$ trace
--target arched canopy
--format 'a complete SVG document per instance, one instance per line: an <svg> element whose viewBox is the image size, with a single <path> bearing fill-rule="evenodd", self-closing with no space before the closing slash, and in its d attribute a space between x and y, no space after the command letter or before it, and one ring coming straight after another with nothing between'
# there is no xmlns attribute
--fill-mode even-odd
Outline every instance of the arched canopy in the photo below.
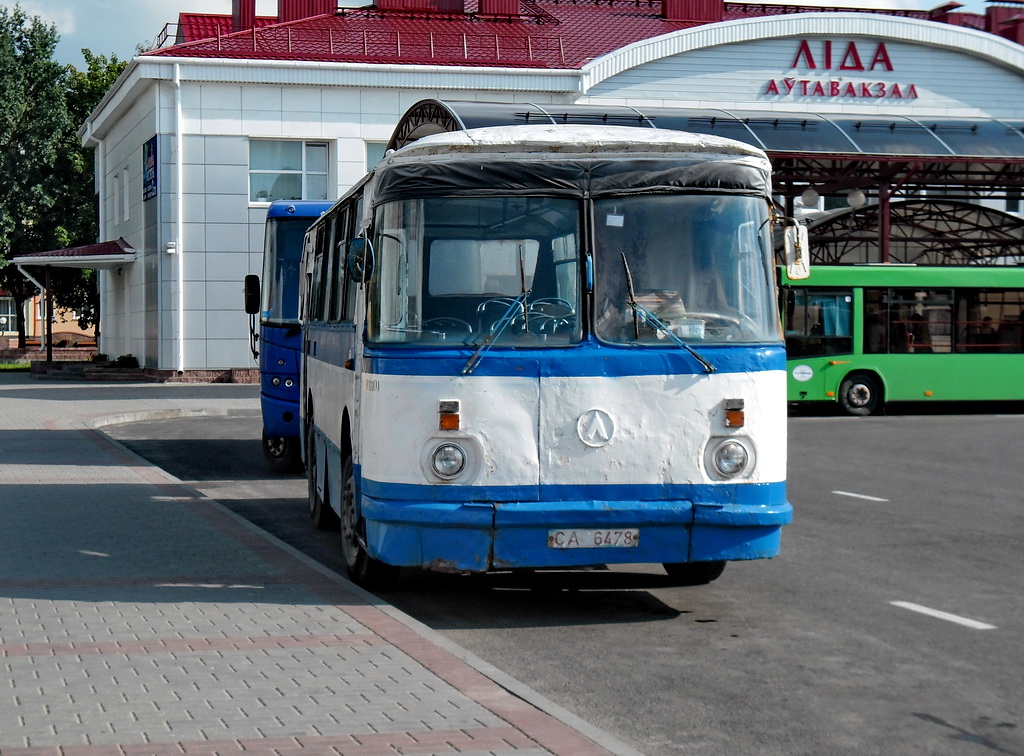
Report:
<svg viewBox="0 0 1024 756"><path fill-rule="evenodd" d="M933 266L968 265L1024 265L1024 220L1010 214L968 202L924 199L890 202L889 262ZM849 264L881 262L879 239L879 205L873 204L855 210L851 208L831 211L808 222L812 264Z"/></svg>
<svg viewBox="0 0 1024 756"><path fill-rule="evenodd" d="M428 134L489 126L532 124L602 124L671 129L727 137L751 144L767 152L773 163L776 192L794 197L813 184L821 194L839 193L853 188L898 187L905 193L938 188L947 196L966 198L977 196L1018 196L1024 185L1024 122L983 118L932 118L923 120L900 116L860 116L770 111L732 111L721 109L654 108L608 105L501 103L424 100L411 107L398 123L387 149L397 149Z"/></svg>

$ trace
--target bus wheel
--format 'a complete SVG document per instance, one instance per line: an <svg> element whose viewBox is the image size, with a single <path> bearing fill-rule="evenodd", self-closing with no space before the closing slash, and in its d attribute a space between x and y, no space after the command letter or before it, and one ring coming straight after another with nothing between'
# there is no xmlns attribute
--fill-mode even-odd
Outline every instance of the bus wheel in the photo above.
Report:
<svg viewBox="0 0 1024 756"><path fill-rule="evenodd" d="M356 584L368 590L386 591L395 587L401 568L386 564L370 556L365 547L365 520L358 516L356 510L356 485L353 465L351 456L347 456L343 465L343 481L341 509L341 530L343 555L349 577Z"/></svg>
<svg viewBox="0 0 1024 756"><path fill-rule="evenodd" d="M685 563L664 563L663 567L675 586L692 586L708 584L720 577L726 566L726 560L718 561L693 562Z"/></svg>
<svg viewBox="0 0 1024 756"><path fill-rule="evenodd" d="M307 483L310 519L315 527L322 530L330 530L338 527L338 517L317 490L317 474L318 460L316 455L315 434L311 422L307 434ZM324 478L324 493L328 491L327 471L325 469Z"/></svg>
<svg viewBox="0 0 1024 756"><path fill-rule="evenodd" d="M846 377L841 383L839 393L839 404L846 413L855 416L866 416L875 413L881 405L881 388L876 378L866 373L855 373Z"/></svg>
<svg viewBox="0 0 1024 756"><path fill-rule="evenodd" d="M270 471L277 474L283 474L302 471L301 456L297 437L268 436L264 431L262 440L263 456Z"/></svg>

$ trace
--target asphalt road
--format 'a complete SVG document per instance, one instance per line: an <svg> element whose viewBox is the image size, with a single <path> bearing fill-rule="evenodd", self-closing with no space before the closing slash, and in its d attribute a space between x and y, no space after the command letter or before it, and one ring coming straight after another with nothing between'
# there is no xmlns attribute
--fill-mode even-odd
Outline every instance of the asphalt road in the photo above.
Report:
<svg viewBox="0 0 1024 756"><path fill-rule="evenodd" d="M385 599L567 709L652 756L687 754L1024 754L1024 465L1020 458L1024 416L995 409L970 416L955 408L944 413L905 413L867 419L808 415L790 418L790 498L796 508L795 522L784 531L782 555L771 561L731 564L716 583L698 588L669 587L659 567L638 566L591 572L463 578L415 573ZM328 566L343 573L337 535L315 531L308 522L304 478L267 474L260 453L258 417L172 419L105 428L136 452Z"/></svg>

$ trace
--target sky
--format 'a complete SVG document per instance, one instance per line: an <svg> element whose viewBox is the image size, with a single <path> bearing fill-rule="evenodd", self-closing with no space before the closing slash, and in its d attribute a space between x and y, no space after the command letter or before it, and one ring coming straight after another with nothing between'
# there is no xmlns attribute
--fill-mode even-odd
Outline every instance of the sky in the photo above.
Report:
<svg viewBox="0 0 1024 756"><path fill-rule="evenodd" d="M177 22L178 12L231 13L231 0L19 0L21 7L31 15L37 15L56 26L61 39L57 49L57 61L83 68L84 62L80 50L88 47L94 54L115 55L122 60L132 58L139 43L148 47L167 24ZM927 9L941 5L943 0L799 0L802 5L877 7ZM257 15L276 16L276 0L257 0ZM960 0L964 11L983 13L986 4L984 0ZM0 7L12 8L14 3L0 1ZM344 5L362 5L364 2L345 2ZM770 0L774 2L790 2L794 0Z"/></svg>

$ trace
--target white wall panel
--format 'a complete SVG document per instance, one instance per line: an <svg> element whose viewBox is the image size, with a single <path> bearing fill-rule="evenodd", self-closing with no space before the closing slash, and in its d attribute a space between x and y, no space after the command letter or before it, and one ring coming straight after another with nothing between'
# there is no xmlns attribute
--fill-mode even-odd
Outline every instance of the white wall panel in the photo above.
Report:
<svg viewBox="0 0 1024 756"><path fill-rule="evenodd" d="M245 195L205 195L207 223L246 223L248 206Z"/></svg>
<svg viewBox="0 0 1024 756"><path fill-rule="evenodd" d="M238 84L231 84L211 82L199 84L201 109L206 110L232 110L239 111L242 107L242 86Z"/></svg>
<svg viewBox="0 0 1024 756"><path fill-rule="evenodd" d="M324 133L322 111L297 111L287 110L282 114L281 125L281 132L283 136L290 138L319 139L323 137Z"/></svg>
<svg viewBox="0 0 1024 756"><path fill-rule="evenodd" d="M205 248L208 253L228 253L245 252L249 241L248 224L208 224L206 234L206 244ZM215 277L216 266L210 265L208 260L208 276ZM215 255L214 259L219 259L220 255Z"/></svg>
<svg viewBox="0 0 1024 756"><path fill-rule="evenodd" d="M284 87L282 91L281 105L284 112L296 111L322 112L322 93L319 88L309 87Z"/></svg>
<svg viewBox="0 0 1024 756"><path fill-rule="evenodd" d="M247 166L217 164L207 164L206 169L206 190L208 194L227 194L244 197L248 194L248 170Z"/></svg>

